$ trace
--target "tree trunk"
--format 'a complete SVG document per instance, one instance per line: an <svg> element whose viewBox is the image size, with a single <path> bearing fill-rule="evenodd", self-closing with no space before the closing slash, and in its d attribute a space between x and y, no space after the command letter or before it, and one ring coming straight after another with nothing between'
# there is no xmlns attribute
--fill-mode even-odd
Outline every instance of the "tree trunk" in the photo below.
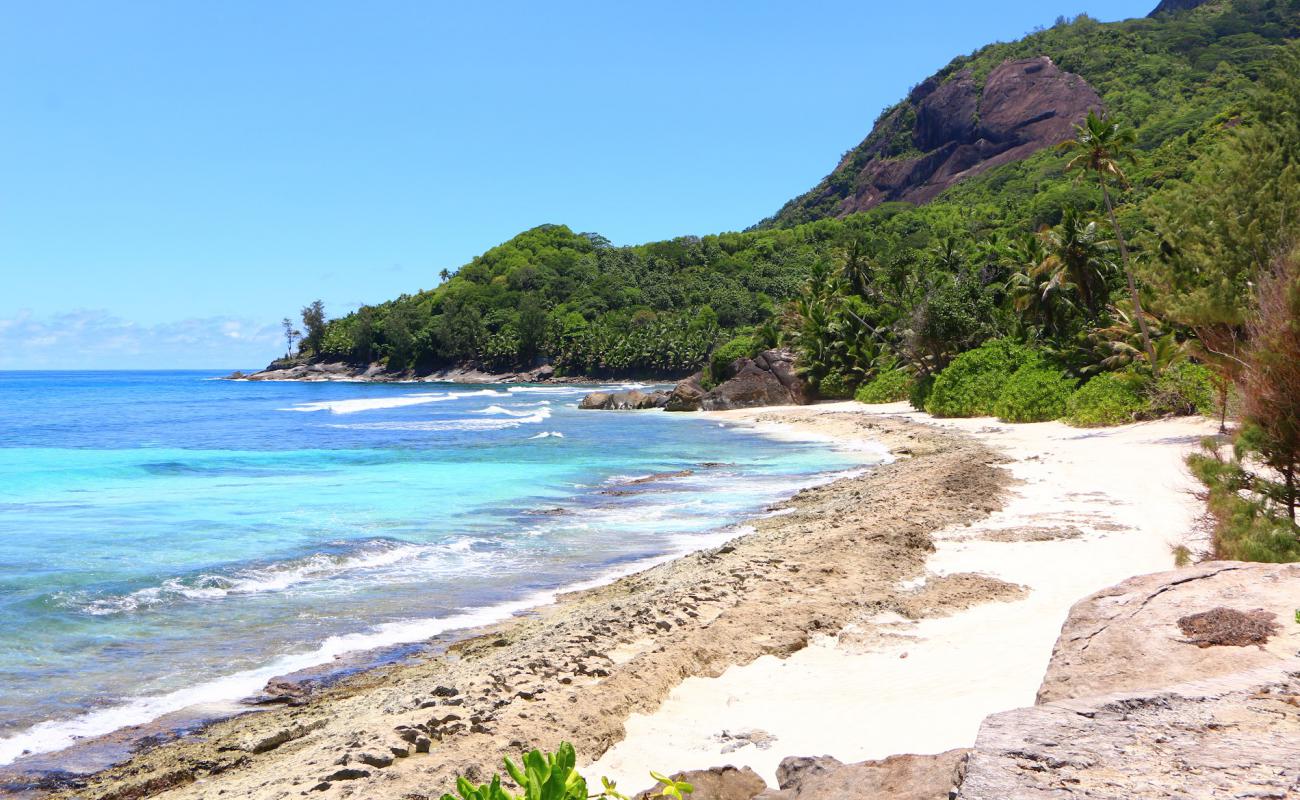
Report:
<svg viewBox="0 0 1300 800"><path fill-rule="evenodd" d="M1104 200L1109 217L1115 230L1119 246L1130 297L1139 326L1144 346L1153 374L1159 376L1159 370L1153 345L1133 275L1129 265L1127 246L1115 214L1104 177L1100 182Z"/></svg>
<svg viewBox="0 0 1300 800"><path fill-rule="evenodd" d="M1285 470L1286 501L1289 517L1293 525L1296 521L1297 493L1296 481L1296 477L1294 468Z"/></svg>

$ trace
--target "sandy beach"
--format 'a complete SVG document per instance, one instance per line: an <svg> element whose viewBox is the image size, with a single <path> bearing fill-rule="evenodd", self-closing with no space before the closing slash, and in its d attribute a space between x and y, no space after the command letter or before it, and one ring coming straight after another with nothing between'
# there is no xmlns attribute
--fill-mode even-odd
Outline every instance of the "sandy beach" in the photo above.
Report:
<svg viewBox="0 0 1300 800"><path fill-rule="evenodd" d="M787 755L830 755L848 763L899 753L929 754L972 745L982 718L991 713L1032 704L1062 622L1074 601L1134 575L1173 568L1173 546L1204 547L1197 523L1203 509L1181 457L1215 426L1195 417L1085 431L1055 422L1014 426L987 419L936 420L903 404L869 407L850 402L802 410L726 412L720 416L748 419L758 426L789 425L842 437L854 437L863 421L888 414L969 434L1006 456L1013 481L1004 507L976 523L946 528L933 534L937 549L927 560L924 581L962 573L978 573L1024 586L1027 592L1015 600L977 605L948 616L912 620L882 613L869 628L853 626L842 634L816 637L809 647L784 659L766 657L713 678L687 678L652 715L637 715L626 724L628 735L590 769L639 787L647 767L668 764L679 770L726 764L751 767L774 786L778 762ZM735 748L724 732L760 742Z"/></svg>
<svg viewBox="0 0 1300 800"><path fill-rule="evenodd" d="M720 420L892 450L894 462L799 494L740 538L589 590L577 592L453 645L441 655L370 671L302 697L289 690L273 709L221 722L196 735L142 752L129 762L62 790L64 796L103 798L330 797L438 797L460 773L482 779L498 769L500 756L572 740L591 776L610 775L626 790L645 787L650 768L669 771L726 764L750 765L772 783L776 764L786 755L833 755L847 761L904 752L928 753L970 744L984 715L1032 702L1061 622L1074 600L1126 577L1172 566L1172 547L1193 535L1199 508L1180 458L1214 425L1202 420L1178 420L1087 432L1057 424L1010 426L987 420L934 421L905 407L844 404L725 413Z"/></svg>

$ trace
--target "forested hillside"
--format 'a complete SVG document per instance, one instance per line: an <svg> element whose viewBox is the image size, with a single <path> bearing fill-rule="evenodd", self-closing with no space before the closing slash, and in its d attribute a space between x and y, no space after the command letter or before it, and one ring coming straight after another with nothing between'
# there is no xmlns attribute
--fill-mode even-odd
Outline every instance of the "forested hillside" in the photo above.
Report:
<svg viewBox="0 0 1300 800"><path fill-rule="evenodd" d="M1061 351L1061 361L1077 375L1123 350L1124 326L1134 327L1113 230L1105 220L1099 181L1066 173L1067 157L1050 147L961 179L926 203L877 202L860 211L851 203L868 163L915 158L934 131L917 125L916 93L882 114L880 126L821 184L752 230L617 248L597 235L548 224L522 233L443 277L438 288L395 299L328 322L309 325L301 357L384 363L393 371L420 370L467 362L498 371L548 361L568 374L677 376L694 371L724 342L727 355L782 340L801 349L814 385L831 375L825 394L841 393L879 373L881 364L900 364L923 377L941 369L953 356L998 335L1041 340ZM957 59L921 85L936 93L955 81L969 81L978 95L1002 64L1043 56L1094 90L1108 119L1134 135L1134 160L1111 189L1144 294L1170 275L1184 218L1171 219L1179 181L1199 173L1223 140L1254 123L1261 79L1273 73L1300 29L1300 0L1216 0L1194 9L1104 25L1082 15L1011 43L998 43ZM1054 252L1067 261L1094 261L1093 277L1064 276L1042 266ZM1191 329L1167 318L1159 333L1183 341ZM1086 300L1078 294L1083 284L1093 287ZM988 126L974 119L972 132Z"/></svg>

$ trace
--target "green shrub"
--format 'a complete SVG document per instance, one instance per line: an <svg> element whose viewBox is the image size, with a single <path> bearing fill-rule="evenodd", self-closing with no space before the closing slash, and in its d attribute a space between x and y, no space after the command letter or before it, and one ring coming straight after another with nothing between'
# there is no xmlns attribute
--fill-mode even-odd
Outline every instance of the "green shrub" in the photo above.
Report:
<svg viewBox="0 0 1300 800"><path fill-rule="evenodd" d="M1121 425L1135 421L1147 408L1147 402L1143 394L1141 378L1131 373L1105 373L1090 380L1069 397L1064 416L1066 423L1079 427L1095 427Z"/></svg>
<svg viewBox="0 0 1300 800"><path fill-rule="evenodd" d="M988 341L980 347L957 356L935 379L933 387L925 404L925 411L939 417L969 417L993 415L995 405L1006 383L1019 368L1033 361L1037 357L1028 347L1004 339Z"/></svg>
<svg viewBox="0 0 1300 800"><path fill-rule="evenodd" d="M926 374L915 379L911 388L907 399L914 409L921 411L925 410L925 405L933 388L935 377L933 374Z"/></svg>
<svg viewBox="0 0 1300 800"><path fill-rule="evenodd" d="M840 372L830 372L817 382L817 394L824 399L847 399L853 397L853 387L847 378Z"/></svg>
<svg viewBox="0 0 1300 800"><path fill-rule="evenodd" d="M859 402L870 404L891 403L909 399L914 387L915 379L904 370L894 369L879 372L875 378L859 387L854 398Z"/></svg>
<svg viewBox="0 0 1300 800"><path fill-rule="evenodd" d="M563 741L554 755L534 750L523 756L521 765L516 765L508 758L504 759L506 771L523 793L517 795L506 791L499 774L493 776L491 782L476 785L462 776L457 779L458 798L448 793L441 796L441 800L628 800L625 795L618 792L615 783L603 778L599 793L589 793L587 782L576 769L576 752L571 744ZM652 771L650 776L659 783L647 796L684 800L684 796L693 793L694 787L690 784Z"/></svg>
<svg viewBox="0 0 1300 800"><path fill-rule="evenodd" d="M720 383L733 377L731 366L737 359L751 357L756 353L758 346L753 337L749 335L738 336L715 348L709 358L707 378L714 384Z"/></svg>
<svg viewBox="0 0 1300 800"><path fill-rule="evenodd" d="M1155 416L1186 416L1196 414L1211 416L1216 412L1216 393L1212 373L1204 366L1188 361L1183 361L1165 370L1147 389L1149 412Z"/></svg>
<svg viewBox="0 0 1300 800"><path fill-rule="evenodd" d="M1056 420L1065 414L1067 399L1072 395L1076 384L1074 380L1063 376L1061 371L1044 363L1039 365L1025 366L1013 373L1006 382L994 405L994 412L1001 421L1020 423Z"/></svg>
<svg viewBox="0 0 1300 800"><path fill-rule="evenodd" d="M1300 528L1283 513L1272 511L1250 489L1253 482L1237 458L1226 459L1220 454L1215 439L1204 442L1203 452L1189 455L1186 461L1192 472L1207 488L1207 506L1215 522L1213 554L1214 559L1280 563L1300 561Z"/></svg>

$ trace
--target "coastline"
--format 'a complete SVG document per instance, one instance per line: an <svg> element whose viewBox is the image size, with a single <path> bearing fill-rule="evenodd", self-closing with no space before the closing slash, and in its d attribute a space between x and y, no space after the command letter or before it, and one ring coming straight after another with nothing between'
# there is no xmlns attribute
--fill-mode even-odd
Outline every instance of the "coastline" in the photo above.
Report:
<svg viewBox="0 0 1300 800"><path fill-rule="evenodd" d="M1007 426L987 420L932 420L903 406L844 404L711 413L708 417L775 435L830 439L841 445L886 446L899 458L874 470L800 492L775 513L748 521L753 531L717 547L673 559L607 584L573 592L451 644L445 653L364 671L293 705L215 723L198 734L145 751L128 762L91 777L66 797L278 797L314 789L322 796L438 796L460 774L485 777L498 769L501 756L573 740L590 776L618 777L625 790L642 788L646 769L675 770L729 763L753 765L767 780L782 756L815 754L818 731L848 745L831 754L846 759L968 745L983 714L1031 702L1061 621L1078 585L1170 566L1169 544L1144 529L1140 558L1128 553L1104 573L1046 593L1037 577L1047 545L1084 548L1049 559L1092 556L1098 542L1127 551L1119 523L1053 536L1050 526L1024 525L1026 499L1043 488L1043 430L1081 440L1194 438L1205 421L1179 420L1091 432L1057 426ZM1164 442L1163 458L1187 442ZM1085 529L1086 519L1057 525Z"/></svg>
<svg viewBox="0 0 1300 800"><path fill-rule="evenodd" d="M482 774L497 767L500 756L533 746L555 747L559 737L571 739L583 754L600 754L622 736L621 720L634 711L650 711L685 675L714 674L766 654L785 655L805 647L811 631L837 629L882 602L916 614L922 606L957 606L1015 589L1001 582L949 583L917 593L891 588L921 569L930 545L926 530L985 515L994 508L1003 479L990 452L970 439L906 423L881 420L875 436L914 457L802 492L784 506L789 512L752 519L753 532L720 547L688 555L598 588L580 591L450 646L445 655L372 670L348 678L297 705L215 723L199 734L153 748L63 794L76 797L215 796L218 791L262 798L314 788L330 794L440 792L459 774ZM935 502L925 485L961 472L963 490ZM822 568L830 550L840 553L834 568Z"/></svg>
<svg viewBox="0 0 1300 800"><path fill-rule="evenodd" d="M30 746L36 751L0 768L0 796L49 775L46 788L75 785L79 779L125 761L128 755L241 716L263 713L286 701L298 703L306 692L317 692L354 675L439 654L448 646L556 602L558 596L604 586L624 577L726 542L747 531L746 520L760 509L756 504L751 512L729 513L729 521L708 531L669 537L660 553L639 555L633 560L614 559L594 566L586 577L539 585L524 595L483 606L469 607L449 616L421 617L388 622L312 644L307 650L276 657L272 662L157 695L144 696L93 709L77 717L42 722L23 732L36 737L16 746ZM843 475L873 466L870 462L849 466L842 462L820 473L788 476L788 484L769 497L781 501L805 487L822 485ZM68 741L54 750L38 747L53 735ZM680 477L675 473L638 476L635 482ZM704 468L729 466L710 462L699 465ZM810 441L817 437L797 436L795 441ZM11 759L18 750L8 750Z"/></svg>

